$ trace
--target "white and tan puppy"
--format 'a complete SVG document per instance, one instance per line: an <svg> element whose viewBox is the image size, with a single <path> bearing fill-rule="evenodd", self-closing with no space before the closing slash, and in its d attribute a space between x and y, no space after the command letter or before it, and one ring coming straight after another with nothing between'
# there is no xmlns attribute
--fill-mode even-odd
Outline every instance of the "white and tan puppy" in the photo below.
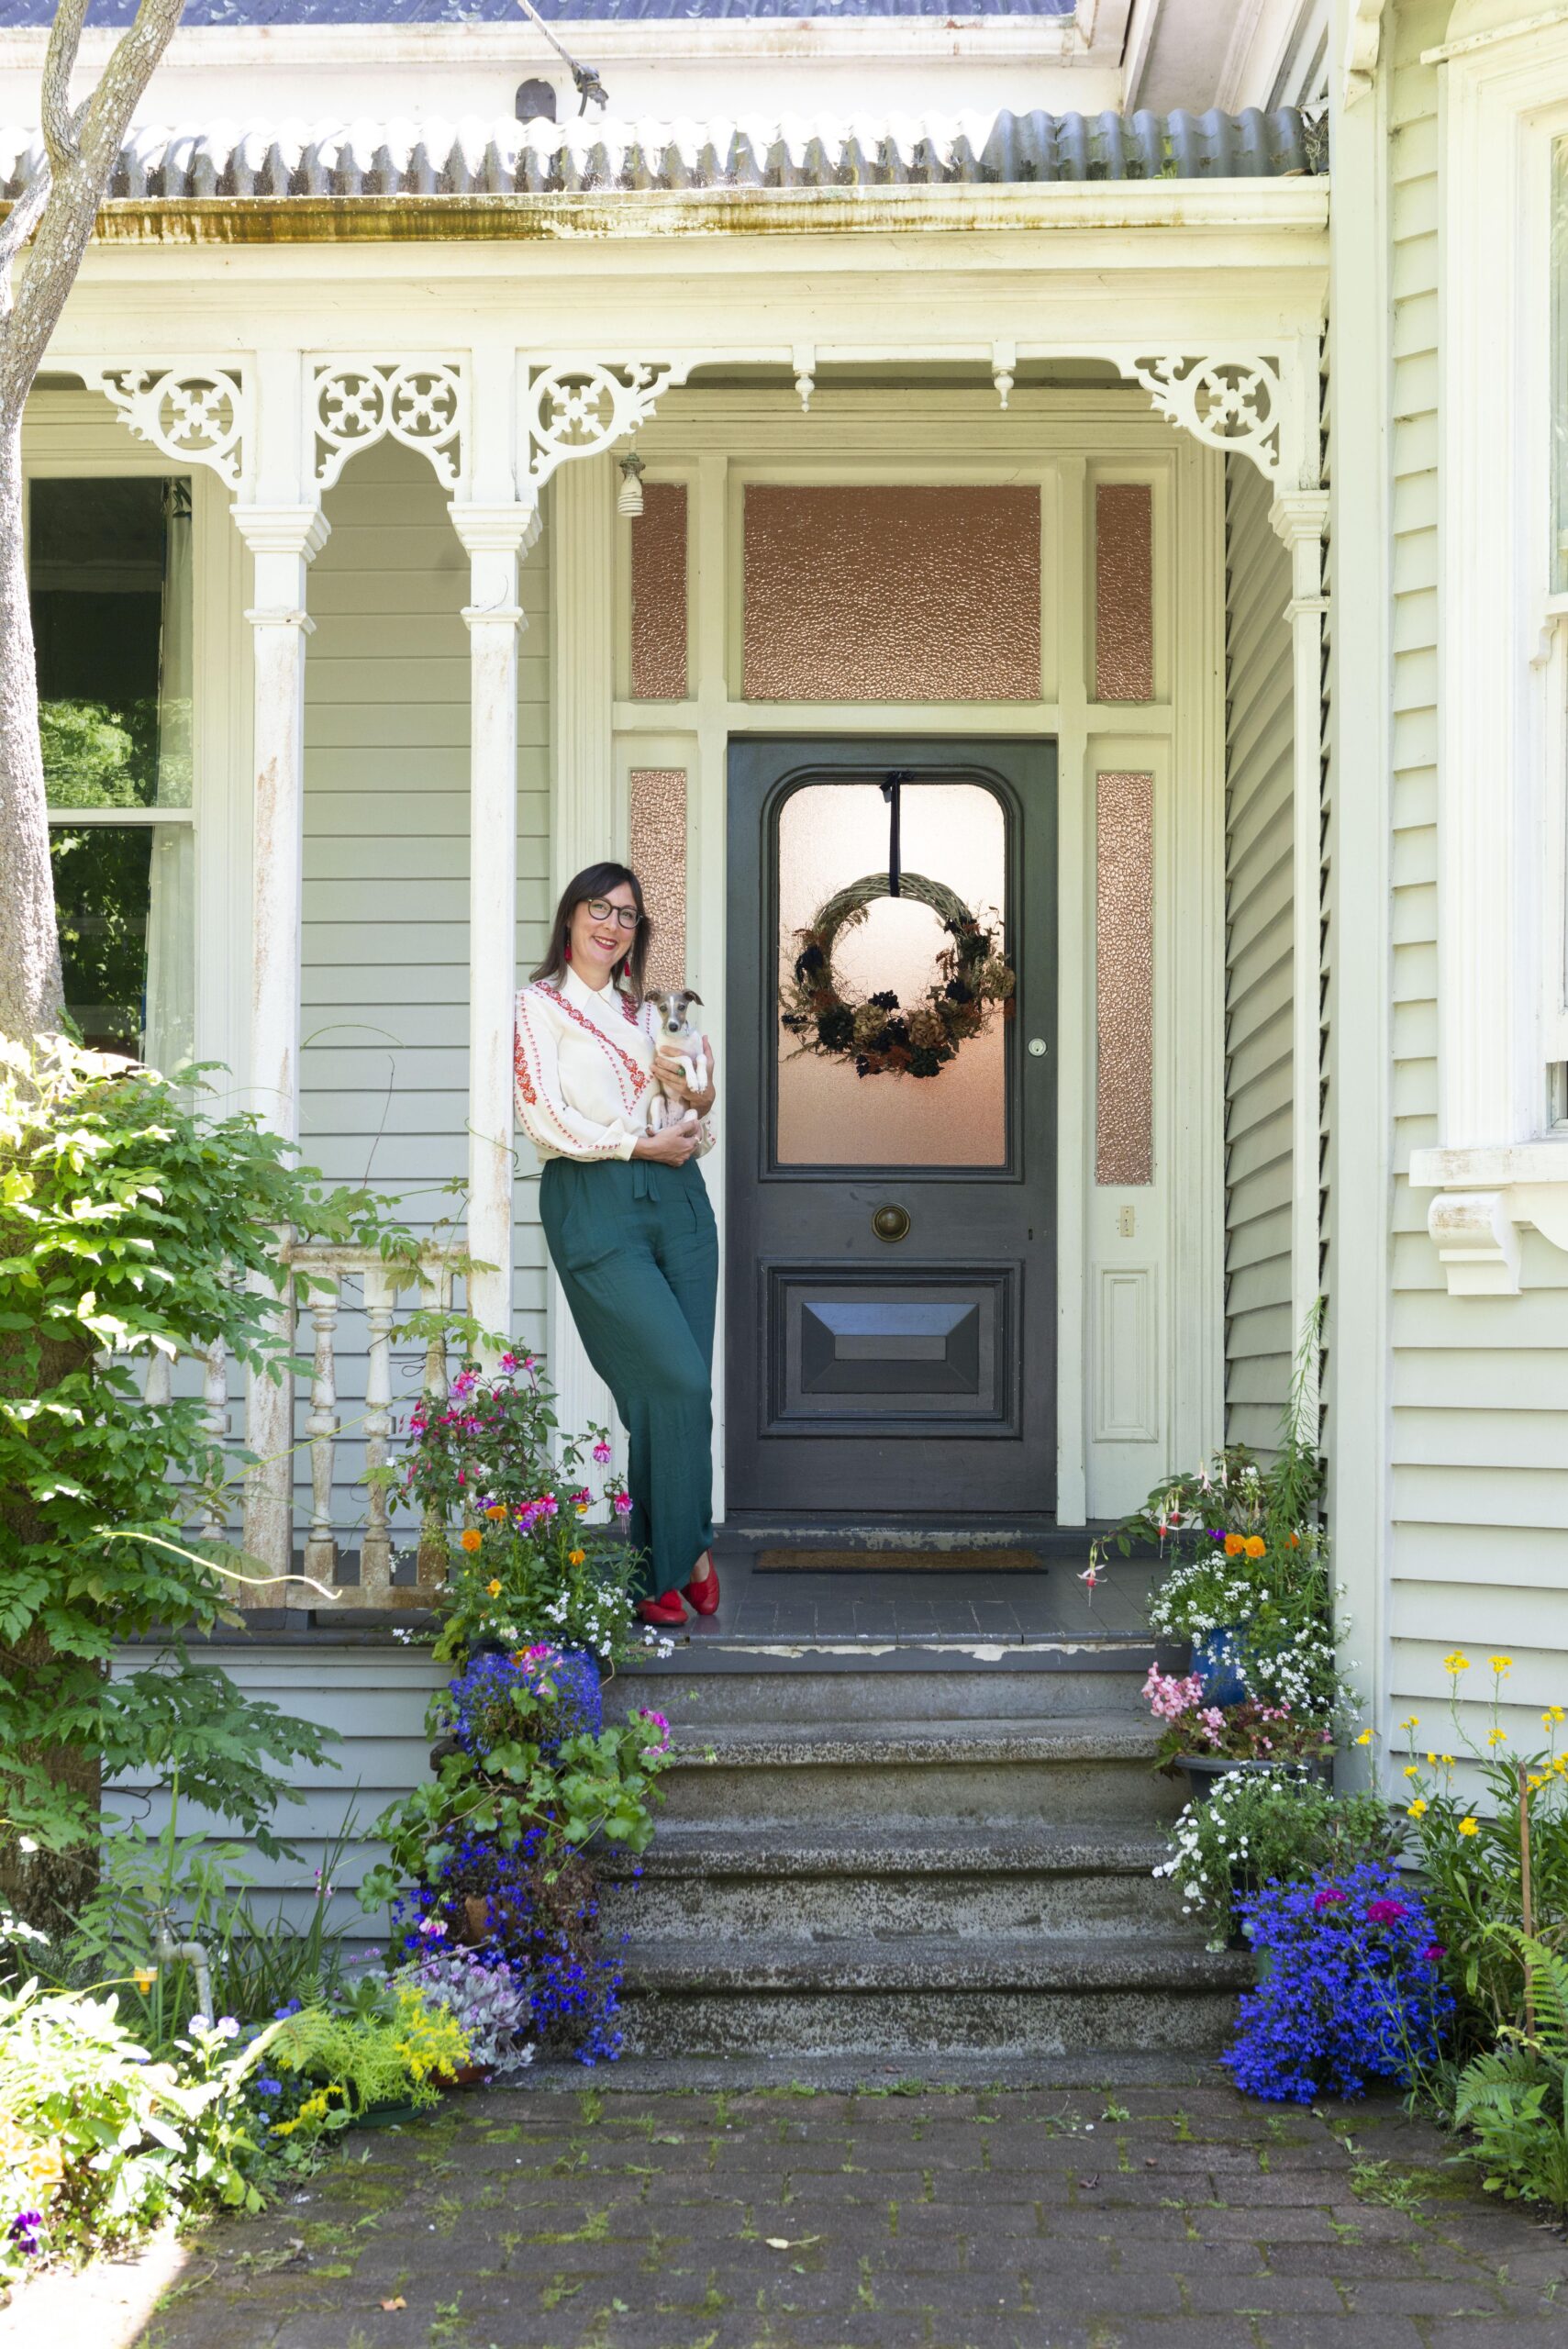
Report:
<svg viewBox="0 0 1568 2349"><path fill-rule="evenodd" d="M706 1091L711 1067L704 1038L691 1024L690 1007L701 1005L702 999L694 990L683 989L650 991L644 999L655 1008L654 1040L657 1052L676 1056L684 1082L690 1092ZM696 1114L658 1079L649 1105L648 1130L654 1134L673 1125L697 1124Z"/></svg>

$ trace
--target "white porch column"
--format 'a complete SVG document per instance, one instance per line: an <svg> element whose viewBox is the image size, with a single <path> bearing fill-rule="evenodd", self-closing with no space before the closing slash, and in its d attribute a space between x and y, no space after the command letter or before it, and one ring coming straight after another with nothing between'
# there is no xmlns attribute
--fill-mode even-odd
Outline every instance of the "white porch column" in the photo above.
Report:
<svg viewBox="0 0 1568 2349"><path fill-rule="evenodd" d="M1271 509L1271 523L1292 554L1293 593L1287 610L1292 630L1294 672L1291 1318L1293 1348L1298 1345L1320 1291L1320 1068L1322 738L1323 540L1329 514L1329 493L1316 489L1280 490ZM1318 1397L1315 1369L1307 1397L1308 1436L1316 1431Z"/></svg>
<svg viewBox="0 0 1568 2349"><path fill-rule="evenodd" d="M252 963L249 1080L250 1097L266 1125L290 1141L298 1139L302 941L305 640L311 627L305 607L306 568L328 533L319 505L306 501L300 355L283 351L260 353L257 366L255 500L235 505L234 518L254 562L254 606L245 614L251 625L254 665L252 887ZM245 1517L246 1547L271 1571L285 1572L292 1560L293 1386L251 1375L248 1385L248 1442L261 1462L249 1479ZM275 1603L278 1594L262 1592L256 1603Z"/></svg>
<svg viewBox="0 0 1568 2349"><path fill-rule="evenodd" d="M517 952L517 639L525 618L518 603L518 561L539 530L537 506L453 502L451 519L471 561L470 601L463 613L470 633L471 683L470 812L469 1244L473 1256L492 1267L470 1277L469 1308L487 1330L510 1336L514 1304L513 1194L514 1188L513 1027Z"/></svg>
<svg viewBox="0 0 1568 2349"><path fill-rule="evenodd" d="M554 475L551 548L552 621L553 784L551 807L552 898L586 864L625 852L615 794L612 725L616 462L603 453L564 462ZM590 1421L613 1427L616 1416L607 1388L590 1366L558 1279L551 1274L549 1372L559 1395L562 1427L577 1432Z"/></svg>

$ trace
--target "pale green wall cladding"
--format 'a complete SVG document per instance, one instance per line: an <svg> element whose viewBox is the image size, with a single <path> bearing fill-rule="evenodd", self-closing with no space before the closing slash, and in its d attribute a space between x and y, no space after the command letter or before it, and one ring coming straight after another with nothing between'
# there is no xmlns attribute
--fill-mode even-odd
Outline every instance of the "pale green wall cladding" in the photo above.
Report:
<svg viewBox="0 0 1568 2349"><path fill-rule="evenodd" d="M1290 594L1289 555L1269 521L1270 486L1251 462L1232 458L1227 467L1226 1141L1226 1439L1267 1449L1276 1439L1290 1373L1290 1219L1291 1215L1293 671L1286 607Z"/></svg>
<svg viewBox="0 0 1568 2349"><path fill-rule="evenodd" d="M1568 1690L1568 1259L1532 1232L1524 1237L1525 1294L1514 1298L1451 1298L1425 1224L1429 1194L1411 1192L1407 1177L1411 1149L1437 1142L1436 984L1439 182L1438 74L1419 58L1445 38L1448 6L1418 4L1396 9L1390 115L1393 330L1392 630L1393 654L1392 920L1395 1213L1392 1261L1391 1716L1421 1716L1420 1745L1441 1734L1442 1655L1458 1644L1480 1668L1497 1647L1511 1653L1518 1733L1540 1735L1535 1713Z"/></svg>
<svg viewBox="0 0 1568 2349"><path fill-rule="evenodd" d="M302 1145L329 1177L403 1196L402 1218L423 1229L460 1209L442 1186L465 1170L467 1101L470 663L465 623L470 566L447 514L447 495L425 458L386 440L352 461L323 503L332 532L308 574L308 602L316 625L306 653ZM549 888L549 530L522 564L517 822L519 968L530 966L543 936ZM339 1337L339 1524L352 1536L364 1498L355 1486L364 1387L363 1320L358 1310L345 1312ZM517 1335L539 1350L545 1342L546 1274L535 1178L518 1177L515 1240ZM419 1383L415 1350L400 1350L395 1384L400 1397ZM309 1398L302 1390L296 1414L301 1433Z"/></svg>

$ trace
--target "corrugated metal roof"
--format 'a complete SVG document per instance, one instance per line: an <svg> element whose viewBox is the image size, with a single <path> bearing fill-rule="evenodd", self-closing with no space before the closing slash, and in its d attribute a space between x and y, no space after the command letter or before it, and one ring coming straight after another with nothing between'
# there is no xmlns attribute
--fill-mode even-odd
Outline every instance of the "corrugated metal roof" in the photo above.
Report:
<svg viewBox="0 0 1568 2349"><path fill-rule="evenodd" d="M591 192L1249 178L1306 174L1319 168L1318 131L1294 108L1265 115L1254 108L1240 116L1139 113L1131 117L996 113L884 121L756 118L706 123L447 121L135 129L110 183L110 197L145 200L416 195L528 195ZM0 128L0 196L17 195L42 152L38 131Z"/></svg>
<svg viewBox="0 0 1568 2349"><path fill-rule="evenodd" d="M1074 14L1074 0L962 0L956 7L951 0L537 0L540 14L551 22L585 23L651 19L834 18L910 16L963 19L989 16L1058 18ZM513 23L521 30L526 20L513 0L188 0L183 21L186 27L239 28L289 25L378 25L406 26ZM0 28L44 28L53 20L57 0L0 0ZM111 28L128 25L136 15L137 0L90 0L88 23Z"/></svg>

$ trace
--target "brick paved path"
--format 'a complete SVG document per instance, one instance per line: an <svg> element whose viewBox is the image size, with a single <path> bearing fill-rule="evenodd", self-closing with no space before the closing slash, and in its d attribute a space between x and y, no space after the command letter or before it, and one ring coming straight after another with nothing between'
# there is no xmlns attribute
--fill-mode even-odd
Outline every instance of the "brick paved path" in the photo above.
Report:
<svg viewBox="0 0 1568 2349"><path fill-rule="evenodd" d="M350 2136L344 2157L263 2221L219 2225L196 2243L185 2278L140 2337L145 2349L1559 2349L1568 2343L1568 2244L1445 2167L1446 2143L1386 2103L1318 2114L1249 2104L1219 2087L1081 2091L695 2094L620 2092L607 2083L575 2093L495 2093L453 2101L422 2128Z"/></svg>

